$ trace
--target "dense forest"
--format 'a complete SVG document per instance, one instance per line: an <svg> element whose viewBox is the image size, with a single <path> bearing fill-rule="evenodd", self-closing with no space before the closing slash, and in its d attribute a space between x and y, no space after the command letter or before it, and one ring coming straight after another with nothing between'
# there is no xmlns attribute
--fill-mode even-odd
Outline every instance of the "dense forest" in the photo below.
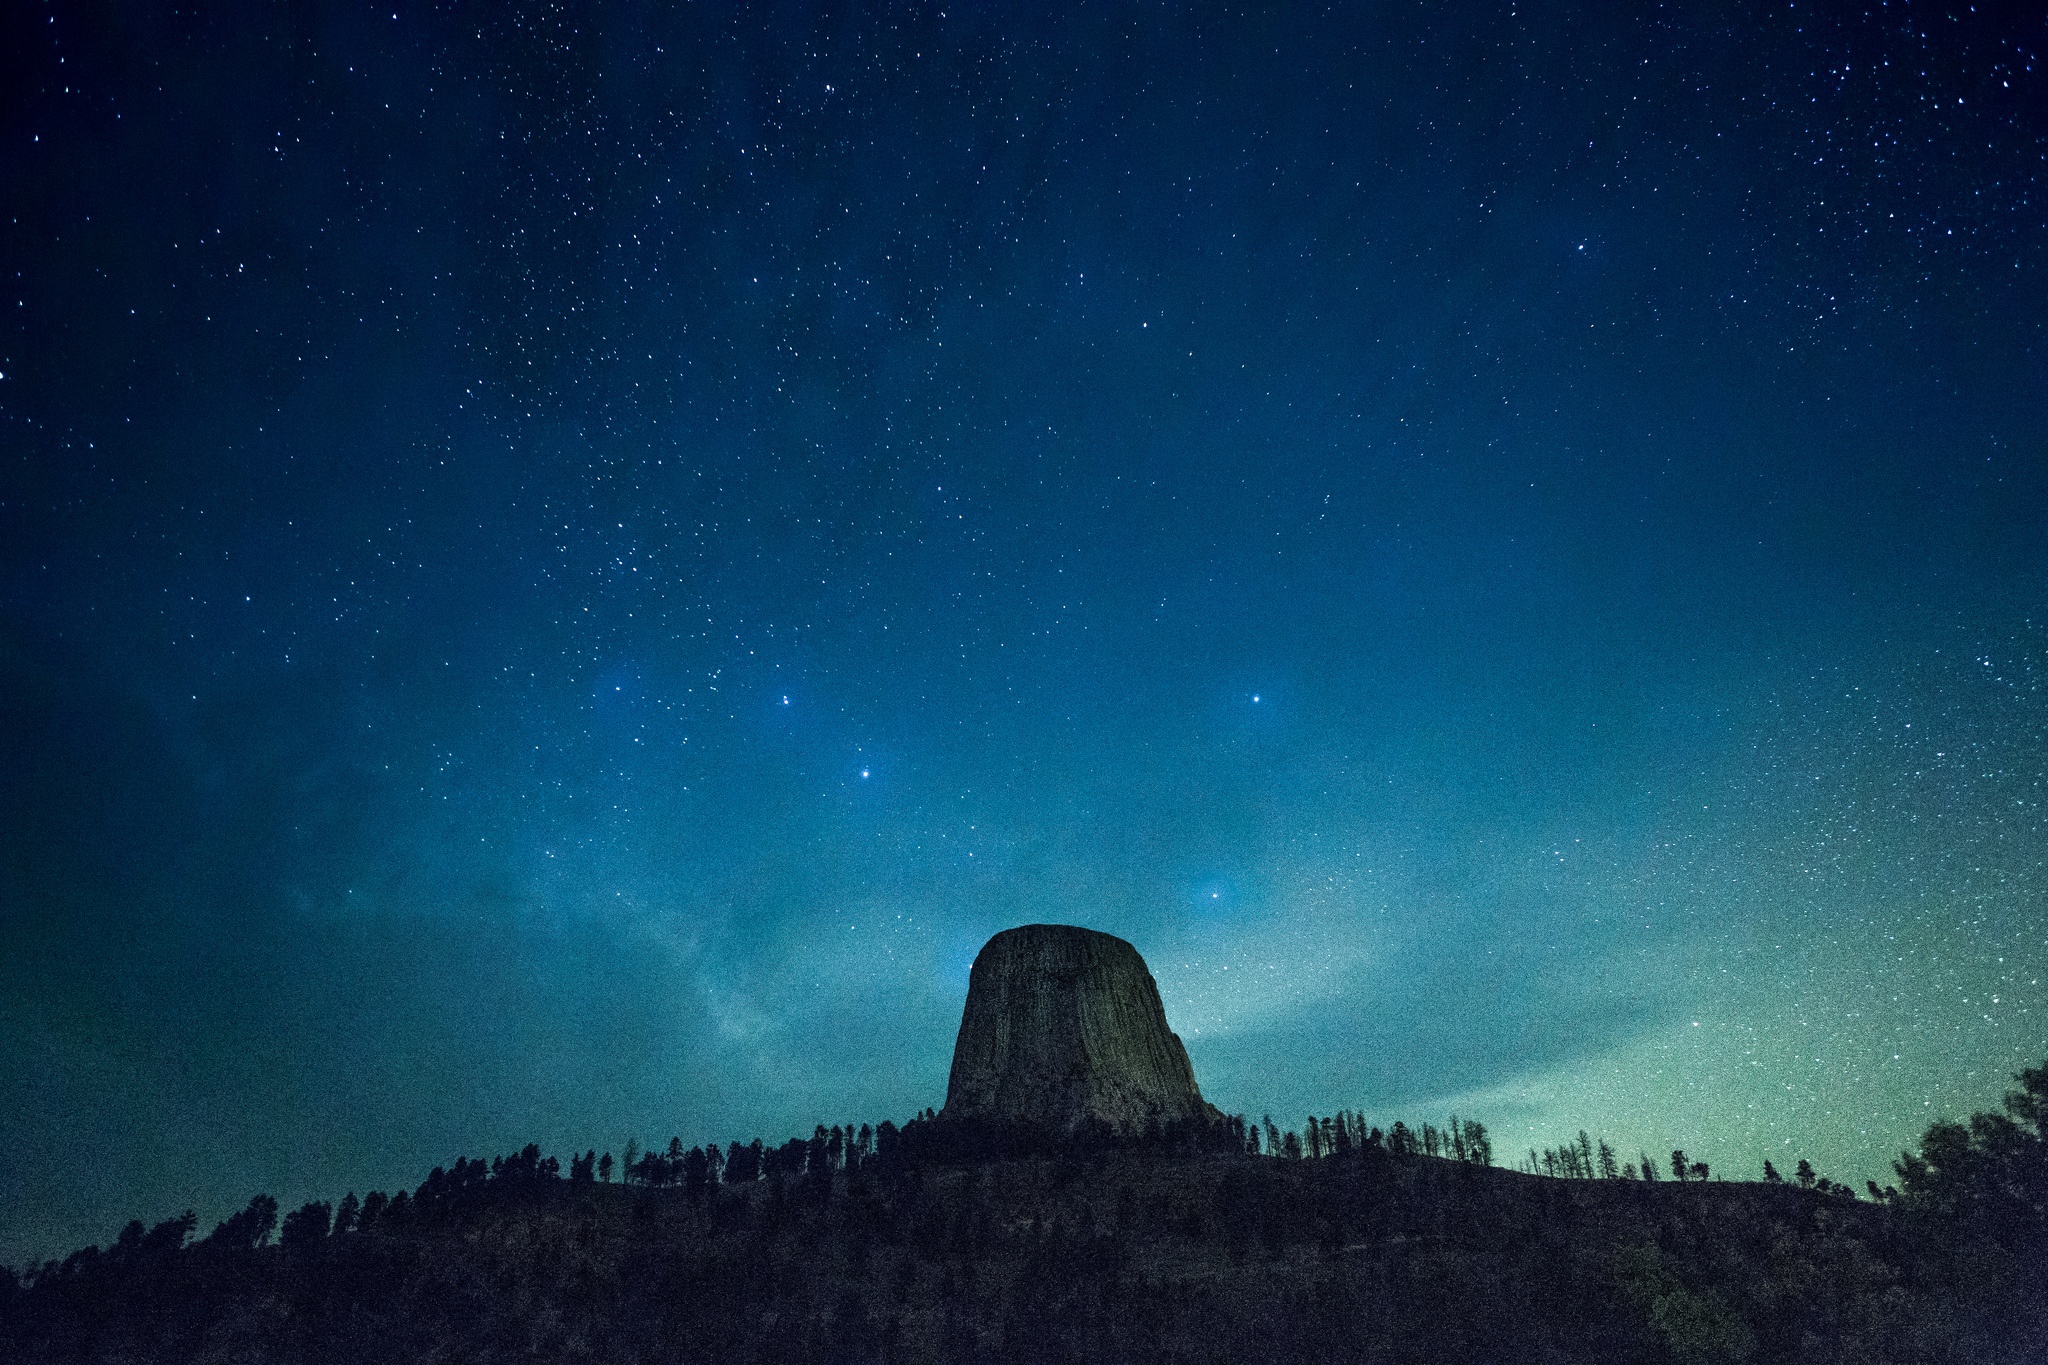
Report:
<svg viewBox="0 0 2048 1365"><path fill-rule="evenodd" d="M567 1169L537 1150L434 1169L417 1189L280 1209L263 1195L198 1239L191 1213L26 1272L0 1271L0 1357L10 1361L461 1361L1128 1362L1371 1361L2048 1361L2048 1065L2023 1072L2001 1110L1935 1126L1896 1165L1898 1185L1855 1192L1800 1165L1788 1181L1766 1162L1758 1181L1725 1180L1680 1152L1625 1161L1585 1133L1503 1169L1480 1123L1375 1128L1351 1112L1311 1119L1292 1131L1239 1119L1128 1138L963 1129L926 1112L905 1124L819 1126L809 1138L571 1155Z"/></svg>

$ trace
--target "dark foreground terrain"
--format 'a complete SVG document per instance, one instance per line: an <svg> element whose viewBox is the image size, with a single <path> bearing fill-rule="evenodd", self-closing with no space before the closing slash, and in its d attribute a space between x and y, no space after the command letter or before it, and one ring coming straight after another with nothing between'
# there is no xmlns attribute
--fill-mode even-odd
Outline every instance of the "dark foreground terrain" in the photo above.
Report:
<svg viewBox="0 0 2048 1365"><path fill-rule="evenodd" d="M2004 1114L1935 1128L1903 1169L1905 1193L1875 1202L1789 1184L1548 1178L1366 1145L1312 1160L1157 1147L987 1159L842 1158L734 1183L618 1184L559 1176L535 1154L437 1173L420 1191L331 1229L325 1209L288 1218L274 1246L275 1204L262 1198L200 1242L182 1219L0 1285L0 1357L10 1361L782 1361L1453 1362L1486 1361L2048 1361L2048 1259L2044 1259L2042 1108L2048 1072L2035 1071Z"/></svg>

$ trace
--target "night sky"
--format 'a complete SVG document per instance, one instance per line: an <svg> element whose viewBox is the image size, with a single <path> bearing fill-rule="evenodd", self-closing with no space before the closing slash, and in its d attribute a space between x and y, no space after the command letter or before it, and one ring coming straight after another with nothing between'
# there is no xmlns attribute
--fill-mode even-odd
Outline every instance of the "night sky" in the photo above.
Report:
<svg viewBox="0 0 2048 1365"><path fill-rule="evenodd" d="M1735 1178L1802 1157L1859 1187L1936 1117L1988 1106L2048 1037L2048 33L2037 7L1436 3L1332 6L825 4L418 5L8 5L0 33L0 1251L17 1265L174 1213L407 1186L459 1154L787 1135L939 1105L972 954L1001 927L1057 920L1124 935L1146 956L1208 1096L1231 1112L1483 1120L1505 1160L1588 1128L1632 1157L1680 1146Z"/></svg>

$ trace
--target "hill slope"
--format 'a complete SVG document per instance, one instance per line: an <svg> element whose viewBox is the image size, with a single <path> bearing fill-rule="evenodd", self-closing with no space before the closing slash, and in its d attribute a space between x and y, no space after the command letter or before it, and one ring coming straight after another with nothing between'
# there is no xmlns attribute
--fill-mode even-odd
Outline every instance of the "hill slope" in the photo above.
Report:
<svg viewBox="0 0 2048 1365"><path fill-rule="evenodd" d="M896 1164L687 1190L560 1180L521 1166L519 1178L442 1180L361 1231L287 1228L284 1246L262 1245L275 1206L188 1248L181 1230L135 1236L12 1293L0 1321L0 1354L11 1360L378 1361L1160 1361L1241 1365L1249 1361L1813 1361L2028 1360L2048 1358L2038 1263L1992 1242L1937 1242L1908 1210L1778 1185L1549 1179L1446 1160L1375 1153L1321 1161L1128 1150L962 1164Z"/></svg>

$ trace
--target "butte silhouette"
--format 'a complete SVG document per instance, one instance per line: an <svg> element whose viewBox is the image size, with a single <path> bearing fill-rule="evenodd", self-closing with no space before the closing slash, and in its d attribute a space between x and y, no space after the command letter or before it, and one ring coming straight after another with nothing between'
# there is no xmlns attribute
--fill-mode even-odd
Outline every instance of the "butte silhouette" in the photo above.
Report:
<svg viewBox="0 0 2048 1365"><path fill-rule="evenodd" d="M975 958L941 1118L950 1122L1023 1127L1069 1133L1092 1126L1131 1136L1159 1126L1219 1117L1200 1094L1185 1048L1168 1026L1155 981L1135 947L1118 937L1074 926L1037 924L1010 929L993 936Z"/></svg>

